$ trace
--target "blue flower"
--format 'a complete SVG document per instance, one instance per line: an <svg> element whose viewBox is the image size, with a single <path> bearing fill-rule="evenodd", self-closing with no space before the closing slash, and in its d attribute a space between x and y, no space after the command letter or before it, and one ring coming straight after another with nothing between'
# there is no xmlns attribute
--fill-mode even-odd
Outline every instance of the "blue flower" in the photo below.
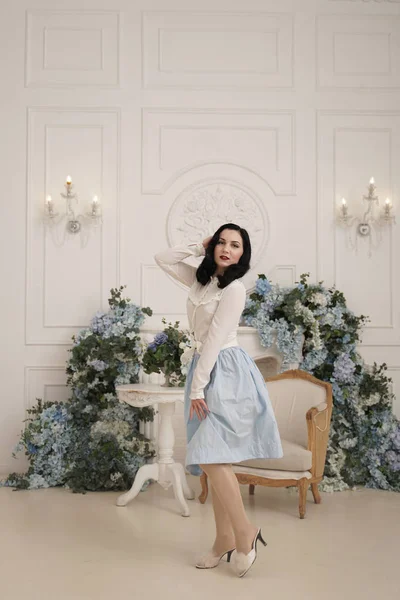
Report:
<svg viewBox="0 0 400 600"><path fill-rule="evenodd" d="M168 335L163 332L161 332L156 335L153 342L156 346L158 346L164 343L168 340Z"/></svg>
<svg viewBox="0 0 400 600"><path fill-rule="evenodd" d="M105 370L109 365L105 362L100 360L93 360L88 362L88 365L93 367L96 371L101 372Z"/></svg>
<svg viewBox="0 0 400 600"><path fill-rule="evenodd" d="M391 437L393 442L394 447L398 450L400 450L400 421L398 421L397 424L397 426L393 433ZM400 461L400 457L399 455L399 459Z"/></svg>
<svg viewBox="0 0 400 600"><path fill-rule="evenodd" d="M400 453L399 453L392 450L387 452L386 457L392 470L396 472L400 471Z"/></svg>
<svg viewBox="0 0 400 600"><path fill-rule="evenodd" d="M256 283L256 290L257 294L264 296L264 295L268 294L272 287L270 282L266 279L262 278L259 278Z"/></svg>
<svg viewBox="0 0 400 600"><path fill-rule="evenodd" d="M31 443L29 441L27 445L27 449L29 453L29 454L34 455L32 454L37 454L38 450L38 448Z"/></svg>
<svg viewBox="0 0 400 600"><path fill-rule="evenodd" d="M328 353L327 348L319 349L312 348L306 355L303 359L301 365L301 369L306 371L311 372L317 367L323 364L326 360Z"/></svg>
<svg viewBox="0 0 400 600"><path fill-rule="evenodd" d="M351 358L345 353L343 353L335 360L334 365L334 370L333 377L340 382L345 383L351 382L352 380L355 369L355 365Z"/></svg>

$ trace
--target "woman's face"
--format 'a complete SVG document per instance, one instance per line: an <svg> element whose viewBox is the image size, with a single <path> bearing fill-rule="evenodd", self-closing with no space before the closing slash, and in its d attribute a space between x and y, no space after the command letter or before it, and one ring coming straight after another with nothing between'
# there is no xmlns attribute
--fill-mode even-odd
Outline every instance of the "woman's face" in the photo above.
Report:
<svg viewBox="0 0 400 600"><path fill-rule="evenodd" d="M220 274L229 266L233 264L237 264L243 254L243 241L240 232L235 230L225 229L220 233L220 237L214 250L214 259L217 265L217 273Z"/></svg>

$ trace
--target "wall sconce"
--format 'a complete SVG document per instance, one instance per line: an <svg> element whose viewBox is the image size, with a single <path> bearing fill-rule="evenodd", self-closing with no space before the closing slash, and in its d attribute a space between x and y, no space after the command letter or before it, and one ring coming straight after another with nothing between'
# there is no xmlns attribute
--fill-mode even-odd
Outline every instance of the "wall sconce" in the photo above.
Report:
<svg viewBox="0 0 400 600"><path fill-rule="evenodd" d="M337 218L337 223L348 231L348 239L350 246L357 251L357 241L358 237L368 238L369 242L369 250L368 255L371 256L371 251L372 247L377 247L382 240L382 229L388 226L395 224L395 218L392 213L393 207L389 198L387 198L382 211L379 211L379 197L375 194L376 188L373 176L368 184L368 195L363 195L363 200L367 202L367 208L362 217L350 216L348 206L346 199L342 198L339 208Z"/></svg>
<svg viewBox="0 0 400 600"><path fill-rule="evenodd" d="M67 234L76 234L81 233L81 238L82 246L86 245L89 237L90 229L97 227L102 224L102 219L99 200L97 196L93 197L90 207L90 211L84 214L77 214L72 207L72 201L75 200L78 204L78 195L73 190L72 180L70 176L67 176L65 184L65 193L60 193L61 197L65 199L66 203L65 213L60 215L55 209L54 203L50 195L46 196L45 207L45 212L43 220L44 224L51 230L55 244L60 246L65 242ZM67 223L60 235L60 233L58 225L64 221Z"/></svg>

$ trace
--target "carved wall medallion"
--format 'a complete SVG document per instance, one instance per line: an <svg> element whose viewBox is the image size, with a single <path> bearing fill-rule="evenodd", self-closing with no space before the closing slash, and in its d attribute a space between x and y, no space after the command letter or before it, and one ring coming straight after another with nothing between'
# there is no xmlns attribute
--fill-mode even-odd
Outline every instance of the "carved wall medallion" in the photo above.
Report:
<svg viewBox="0 0 400 600"><path fill-rule="evenodd" d="M167 229L170 246L201 241L206 237L212 234L224 223L234 223L247 230L251 239L252 249L252 267L259 261L269 239L269 224L268 215L262 202L257 195L243 184L234 181L222 179L214 179L201 181L184 190L177 198L172 207L168 216Z"/></svg>

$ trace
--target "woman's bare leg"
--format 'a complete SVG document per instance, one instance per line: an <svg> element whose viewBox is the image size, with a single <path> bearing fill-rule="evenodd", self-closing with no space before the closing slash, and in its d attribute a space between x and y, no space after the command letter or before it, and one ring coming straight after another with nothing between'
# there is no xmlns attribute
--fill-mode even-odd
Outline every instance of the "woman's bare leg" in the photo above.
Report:
<svg viewBox="0 0 400 600"><path fill-rule="evenodd" d="M213 548L213 554L219 556L229 550L235 549L236 542L234 533L230 519L212 484L211 489L212 501L214 513L216 529L216 536Z"/></svg>
<svg viewBox="0 0 400 600"><path fill-rule="evenodd" d="M222 506L230 520L235 538L235 544L237 551L246 554L250 552L254 538L257 532L257 528L249 520L245 512L238 482L230 464L208 464L199 466L208 474L213 490L217 495Z"/></svg>

